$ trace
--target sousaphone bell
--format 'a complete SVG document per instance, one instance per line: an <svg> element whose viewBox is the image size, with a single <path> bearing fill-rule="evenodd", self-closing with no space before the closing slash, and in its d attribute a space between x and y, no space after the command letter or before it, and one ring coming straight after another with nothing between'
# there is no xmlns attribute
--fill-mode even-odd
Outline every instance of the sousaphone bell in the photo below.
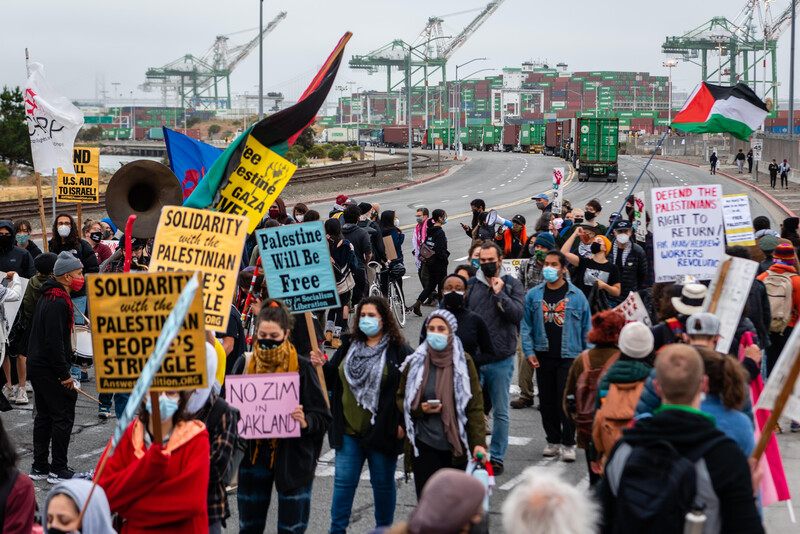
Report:
<svg viewBox="0 0 800 534"><path fill-rule="evenodd" d="M129 216L133 214L137 216L132 231L132 237L147 239L155 236L156 231L162 208L168 205L181 205L183 201L183 193L180 181L170 169L161 163L149 160L136 160L125 165L112 176L106 191L106 209L112 222L120 229L124 230Z"/></svg>

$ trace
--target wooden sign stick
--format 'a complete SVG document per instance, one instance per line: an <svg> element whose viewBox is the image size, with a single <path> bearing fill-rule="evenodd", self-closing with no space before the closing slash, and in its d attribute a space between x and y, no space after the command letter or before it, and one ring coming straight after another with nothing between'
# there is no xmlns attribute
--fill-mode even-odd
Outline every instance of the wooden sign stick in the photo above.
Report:
<svg viewBox="0 0 800 534"><path fill-rule="evenodd" d="M37 171L36 176L37 193L39 210L42 228L42 232L43 248L44 252L49 252L46 223L45 216L45 212L43 204L43 197L41 179L41 175Z"/></svg>
<svg viewBox="0 0 800 534"><path fill-rule="evenodd" d="M160 393L151 391L150 395L152 412L150 418L153 430L153 442L162 445L163 443L162 427L161 422L159 402L159 397Z"/></svg>
<svg viewBox="0 0 800 534"><path fill-rule="evenodd" d="M316 331L314 327L313 320L311 312L304 312L308 335L312 350L319 350L316 337ZM317 373L324 398L329 409L330 409L330 399L329 399L327 387L324 375L321 367L316 367Z"/></svg>
<svg viewBox="0 0 800 534"><path fill-rule="evenodd" d="M82 217L82 204L81 202L77 202L77 212L78 228L82 229L83 224Z"/></svg>
<svg viewBox="0 0 800 534"><path fill-rule="evenodd" d="M708 312L714 314L718 305L719 299L721 295L730 265L732 260L728 259L723 263L722 268L719 279L717 282L711 303L710 304Z"/></svg>
<svg viewBox="0 0 800 534"><path fill-rule="evenodd" d="M102 405L102 403L96 398L83 391L80 389L76 388L76 391L81 394L100 405Z"/></svg>
<svg viewBox="0 0 800 534"><path fill-rule="evenodd" d="M762 428L761 432L761 436L751 456L754 459L758 462L763 454L771 438L776 427L777 423L790 396L800 373L800 356L798 356L795 361L789 373L787 380L783 386L768 419Z"/></svg>

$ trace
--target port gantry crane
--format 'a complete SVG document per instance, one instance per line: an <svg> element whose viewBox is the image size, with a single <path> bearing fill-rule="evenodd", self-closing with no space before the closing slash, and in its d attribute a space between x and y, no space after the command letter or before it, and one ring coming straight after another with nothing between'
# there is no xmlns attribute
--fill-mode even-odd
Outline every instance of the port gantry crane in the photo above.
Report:
<svg viewBox="0 0 800 534"><path fill-rule="evenodd" d="M256 47L286 16L286 12L281 12L264 27L263 31L245 44L230 47L228 43L230 36L253 30L245 30L225 35L218 35L212 45L199 57L188 54L161 67L147 69L146 74L146 81L139 87L146 92L157 88L161 88L165 106L169 91L174 91L178 94L179 107L201 109L231 108L230 74ZM224 85L224 94L220 94L220 84Z"/></svg>
<svg viewBox="0 0 800 534"><path fill-rule="evenodd" d="M715 17L702 25L679 36L667 37L662 46L662 52L672 57L701 66L702 80L733 85L739 82L747 84L758 94L767 100L768 106L777 105L778 74L777 63L777 42L790 23L792 4L800 5L800 0L790 0L787 7L775 17L771 5L775 0L748 0L733 22L724 17ZM709 67L709 52L717 53L718 57L717 65ZM760 80L757 71L759 65L764 69ZM767 66L768 60L771 68L769 73Z"/></svg>
<svg viewBox="0 0 800 534"><path fill-rule="evenodd" d="M393 85L392 78L392 69L405 70L408 63L406 56L410 47L423 46L413 49L410 65L412 71L407 75L413 88L423 83L427 86L429 76L440 70L443 84L447 85L446 68L447 62L453 55L501 5L504 0L493 0L483 7L429 18L424 29L411 45L400 39L396 39L384 46L365 55L353 55L349 63L350 68L366 70L371 74L377 73L384 67L387 73L387 97L407 80L405 75ZM476 17L456 36L445 40L441 25L444 18L480 10ZM449 106L446 90L443 96L445 110ZM422 74L415 83L413 80L414 75Z"/></svg>

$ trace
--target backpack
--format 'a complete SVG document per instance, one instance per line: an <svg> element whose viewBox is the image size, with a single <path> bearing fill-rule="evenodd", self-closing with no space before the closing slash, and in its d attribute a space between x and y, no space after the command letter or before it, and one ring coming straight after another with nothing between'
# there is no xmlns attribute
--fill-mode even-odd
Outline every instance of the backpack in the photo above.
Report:
<svg viewBox="0 0 800 534"><path fill-rule="evenodd" d="M224 414L227 414L233 418L232 424L237 428L240 414L239 410L230 405L221 397L217 397L208 415L206 425L209 430L209 440L213 446L211 429L215 429L219 424ZM223 486L227 488L238 474L239 466L244 456L246 448L246 442L238 437L238 429L234 433L233 450L228 463L228 468L223 479Z"/></svg>
<svg viewBox="0 0 800 534"><path fill-rule="evenodd" d="M613 533L644 532L650 534L671 534L684 532L685 517L690 511L702 509L707 517L704 532L720 532L719 501L715 493L703 455L728 437L720 432L717 436L702 444L685 455L681 455L668 441L661 440L642 446L633 447L623 439L616 448L613 458L606 467L605 474L611 493L616 497L613 511L614 521Z"/></svg>
<svg viewBox="0 0 800 534"><path fill-rule="evenodd" d="M770 306L771 315L770 332L782 334L792 318L793 296L793 287L791 278L796 274L779 274L768 270L768 275L763 281L765 285Z"/></svg>
<svg viewBox="0 0 800 534"><path fill-rule="evenodd" d="M619 357L618 352L608 359L602 367L591 367L588 350L584 350L580 355L583 365L583 370L577 380L575 399L576 413L574 418L579 443L587 443L592 438L592 426L594 418L598 385L602 376L607 370Z"/></svg>
<svg viewBox="0 0 800 534"><path fill-rule="evenodd" d="M634 416L638 401L645 384L645 380L628 383L611 383L607 394L595 415L592 433L592 437L595 448L602 457L604 463L615 444L622 436L622 430L627 427Z"/></svg>

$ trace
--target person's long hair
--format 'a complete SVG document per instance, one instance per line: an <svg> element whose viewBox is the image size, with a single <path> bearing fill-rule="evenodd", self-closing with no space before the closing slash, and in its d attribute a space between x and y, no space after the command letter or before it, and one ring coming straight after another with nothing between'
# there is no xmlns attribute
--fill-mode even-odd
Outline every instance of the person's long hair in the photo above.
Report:
<svg viewBox="0 0 800 534"><path fill-rule="evenodd" d="M80 251L80 242L81 238L75 221L73 217L66 213L59 213L54 219L52 227L53 243L54 241L56 250L50 251L57 253L61 251L65 251L73 250ZM58 233L58 219L64 217L69 218L71 230L69 235L65 238L62 238Z"/></svg>
<svg viewBox="0 0 800 534"><path fill-rule="evenodd" d="M745 386L746 371L741 364L730 356L719 354L712 350L703 350L699 352L704 360L705 372L709 379L708 386L708 393L719 395L725 408L733 410L740 410L745 402L747 392Z"/></svg>
<svg viewBox="0 0 800 534"><path fill-rule="evenodd" d="M324 225L325 233L330 237L334 244L343 239L341 228L341 222L337 219L332 218L325 221Z"/></svg>
<svg viewBox="0 0 800 534"><path fill-rule="evenodd" d="M0 417L0 485L3 485L7 481L11 474L12 470L16 465L18 458L15 446L11 442L9 437L5 430L2 419Z"/></svg>
<svg viewBox="0 0 800 534"><path fill-rule="evenodd" d="M362 299L358 304L356 311L357 317L359 316L361 307L370 304L375 306L381 318L383 333L389 336L389 341L391 345L397 346L406 342L397 323L390 309L388 301L383 296L369 296ZM356 341L367 342L367 335L362 332L360 328L356 327L351 335Z"/></svg>
<svg viewBox="0 0 800 534"><path fill-rule="evenodd" d="M380 218L380 227L383 232L389 232L393 230L400 232L400 229L396 227L394 222L395 218L395 211L391 210L387 210L382 212Z"/></svg>

